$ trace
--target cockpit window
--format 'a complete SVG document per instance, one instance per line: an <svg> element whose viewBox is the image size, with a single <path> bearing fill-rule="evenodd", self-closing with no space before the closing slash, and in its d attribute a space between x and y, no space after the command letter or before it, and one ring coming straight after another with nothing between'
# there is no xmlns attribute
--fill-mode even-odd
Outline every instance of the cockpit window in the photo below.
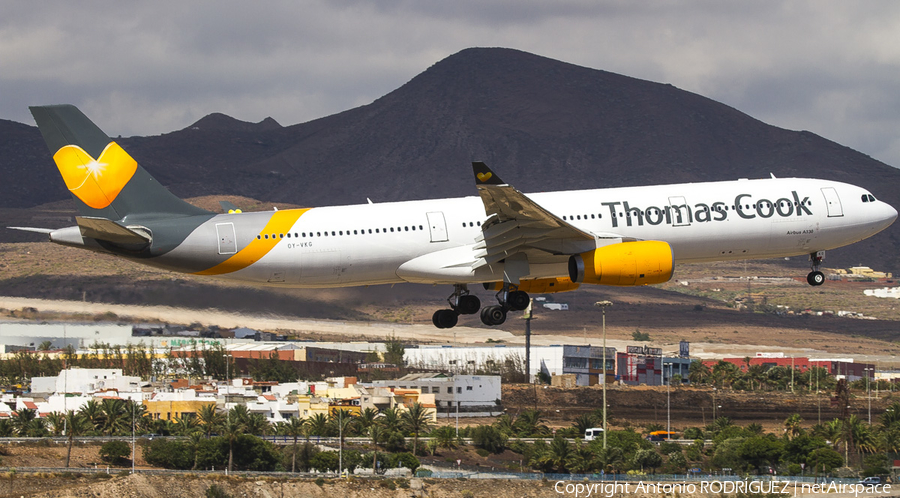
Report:
<svg viewBox="0 0 900 498"><path fill-rule="evenodd" d="M876 201L875 197L870 194L863 194L861 198L862 198L862 202L866 203L867 202L876 202Z"/></svg>

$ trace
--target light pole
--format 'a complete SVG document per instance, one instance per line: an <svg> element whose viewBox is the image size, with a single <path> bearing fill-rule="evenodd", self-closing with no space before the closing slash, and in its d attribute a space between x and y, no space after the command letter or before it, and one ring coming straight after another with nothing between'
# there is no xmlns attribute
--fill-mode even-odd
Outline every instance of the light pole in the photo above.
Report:
<svg viewBox="0 0 900 498"><path fill-rule="evenodd" d="M609 301L597 301L594 305L601 308L602 312L602 329L603 339L602 350L603 372L602 395L602 401L603 405L602 412L603 444L603 449L605 450L607 446L607 400L606 396L607 372L607 360L606 355L607 351L605 317L605 311L607 307L612 305L613 303Z"/></svg>
<svg viewBox="0 0 900 498"><path fill-rule="evenodd" d="M871 426L872 421L871 416L871 406L870 383L869 384L870 377L870 372L874 372L874 368L868 367L864 369L866 373L866 386L867 390L868 412L868 424Z"/></svg>
<svg viewBox="0 0 900 498"><path fill-rule="evenodd" d="M132 475L135 471L135 419L136 403L132 400L132 450Z"/></svg>
<svg viewBox="0 0 900 498"><path fill-rule="evenodd" d="M671 402L670 393L670 389L672 373L672 363L669 363L669 369L667 381L667 434L666 439L668 440L671 436L671 425L670 408Z"/></svg>

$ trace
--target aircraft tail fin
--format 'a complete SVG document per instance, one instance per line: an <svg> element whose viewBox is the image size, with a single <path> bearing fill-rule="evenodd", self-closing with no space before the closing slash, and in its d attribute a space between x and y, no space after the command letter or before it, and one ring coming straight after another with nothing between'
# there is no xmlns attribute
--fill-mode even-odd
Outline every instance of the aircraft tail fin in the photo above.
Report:
<svg viewBox="0 0 900 498"><path fill-rule="evenodd" d="M80 214L85 217L118 220L211 214L176 197L146 172L134 159L84 115L80 110L71 105L31 106L31 112L60 172L78 207Z"/></svg>

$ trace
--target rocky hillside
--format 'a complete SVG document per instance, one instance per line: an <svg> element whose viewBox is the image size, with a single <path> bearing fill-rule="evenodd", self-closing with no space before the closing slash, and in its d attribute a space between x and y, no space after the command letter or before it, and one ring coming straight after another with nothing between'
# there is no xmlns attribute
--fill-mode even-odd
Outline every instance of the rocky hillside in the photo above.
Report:
<svg viewBox="0 0 900 498"><path fill-rule="evenodd" d="M876 196L900 207L899 170L809 132L790 131L770 126L723 104L671 86L569 64L510 49L480 48L464 50L439 62L394 91L368 105L306 123L283 127L270 118L254 125L215 113L184 129L160 136L123 138L119 141L146 168L179 196L233 194L268 201L314 206L364 202L367 197L377 202L474 194L469 161L486 160L502 177L524 191L705 181L744 178L804 176L849 182L869 188ZM67 197L35 127L0 120L0 177L6 187L0 207L27 207ZM893 227L887 234L829 255L828 263L842 266L861 263L887 270L900 270L900 258L893 249L900 243L900 227Z"/></svg>

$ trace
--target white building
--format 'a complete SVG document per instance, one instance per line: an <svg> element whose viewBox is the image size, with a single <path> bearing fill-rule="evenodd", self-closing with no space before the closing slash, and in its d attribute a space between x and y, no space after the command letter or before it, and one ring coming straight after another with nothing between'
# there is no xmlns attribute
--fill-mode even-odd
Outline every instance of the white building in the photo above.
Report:
<svg viewBox="0 0 900 498"><path fill-rule="evenodd" d="M96 343L105 343L116 345L138 344L142 338L132 338L132 326L106 323L95 323L83 324L61 323L13 322L0 321L0 353L16 348L35 348L45 341L49 341L52 348L62 349L71 344L75 348L86 348Z"/></svg>
<svg viewBox="0 0 900 498"><path fill-rule="evenodd" d="M91 369L71 368L60 372L59 376L47 377L32 377L31 382L31 392L36 393L93 393L99 391L115 390L121 392L140 392L142 384L140 377L134 376L124 376L121 369Z"/></svg>
<svg viewBox="0 0 900 498"><path fill-rule="evenodd" d="M454 416L458 410L460 416L474 417L493 416L502 414L501 397L501 380L499 376L486 376L460 375L450 376L438 373L425 373L421 374L409 374L399 379L375 381L367 385L397 389L420 389L423 394L433 394L435 398L435 403L439 417L447 417Z"/></svg>
<svg viewBox="0 0 900 498"><path fill-rule="evenodd" d="M484 368L492 363L497 365L502 364L508 359L518 360L524 363L525 355L525 346L469 346L465 347L424 345L416 348L405 348L404 357L408 366L422 369L446 371L461 373L473 373L477 369ZM531 346L529 374L533 379L542 369L551 375L559 375L563 373L563 348L561 344L551 346Z"/></svg>

